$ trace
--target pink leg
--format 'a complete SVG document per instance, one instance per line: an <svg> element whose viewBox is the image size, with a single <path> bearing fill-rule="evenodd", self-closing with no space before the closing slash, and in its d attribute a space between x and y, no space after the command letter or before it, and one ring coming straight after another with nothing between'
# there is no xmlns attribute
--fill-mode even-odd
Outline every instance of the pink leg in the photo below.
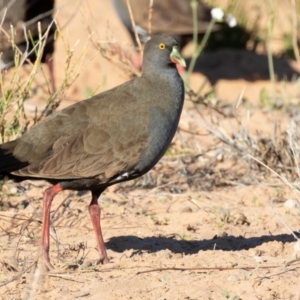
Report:
<svg viewBox="0 0 300 300"><path fill-rule="evenodd" d="M93 226L96 237L98 250L99 252L100 258L98 262L99 263L105 264L109 262L109 260L106 251L102 234L100 223L100 212L101 212L100 208L98 204L98 199L101 193L99 192L92 192L92 198L91 202L89 206L89 212Z"/></svg>
<svg viewBox="0 0 300 300"><path fill-rule="evenodd" d="M62 191L62 187L58 184L48 188L44 191L43 202L43 217L41 241L40 242L43 256L45 264L49 269L53 269L53 267L51 263L50 262L49 253L50 235L49 230L50 232L50 210L53 199L58 192Z"/></svg>
<svg viewBox="0 0 300 300"><path fill-rule="evenodd" d="M55 80L54 76L54 72L53 55L51 54L47 54L46 57L46 65L47 63L49 73L51 86L52 92L53 93L57 92L56 91Z"/></svg>

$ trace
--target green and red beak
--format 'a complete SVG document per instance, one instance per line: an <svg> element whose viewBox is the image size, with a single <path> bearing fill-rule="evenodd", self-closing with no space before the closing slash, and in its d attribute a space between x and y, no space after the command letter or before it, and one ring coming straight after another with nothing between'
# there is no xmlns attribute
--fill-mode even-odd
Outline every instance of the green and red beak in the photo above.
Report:
<svg viewBox="0 0 300 300"><path fill-rule="evenodd" d="M172 51L170 55L170 59L173 63L178 64L183 67L186 67L186 63L184 59L180 54L179 47L177 46L173 46Z"/></svg>

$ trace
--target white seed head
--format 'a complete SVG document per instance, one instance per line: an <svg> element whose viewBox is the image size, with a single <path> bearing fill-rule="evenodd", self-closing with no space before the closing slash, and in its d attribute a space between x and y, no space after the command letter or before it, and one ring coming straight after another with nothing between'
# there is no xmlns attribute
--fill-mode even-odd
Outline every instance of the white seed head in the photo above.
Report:
<svg viewBox="0 0 300 300"><path fill-rule="evenodd" d="M226 17L226 23L227 23L230 28L231 26L231 28L236 26L237 24L237 22L235 18L232 14L228 14Z"/></svg>
<svg viewBox="0 0 300 300"><path fill-rule="evenodd" d="M222 21L224 17L224 13L222 9L220 8L214 8L211 10L211 14L212 18L213 18L218 21Z"/></svg>

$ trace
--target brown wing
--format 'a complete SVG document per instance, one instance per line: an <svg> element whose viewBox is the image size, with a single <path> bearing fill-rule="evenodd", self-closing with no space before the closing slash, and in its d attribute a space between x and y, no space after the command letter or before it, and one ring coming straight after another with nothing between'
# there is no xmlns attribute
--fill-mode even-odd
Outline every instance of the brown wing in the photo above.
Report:
<svg viewBox="0 0 300 300"><path fill-rule="evenodd" d="M147 142L147 137L140 135L133 136L124 143L120 142L103 130L96 128L90 127L80 134L73 136L66 140L64 144L58 149L53 149L52 154L38 163L34 163L20 170L12 173L16 175L35 177L60 179L87 178L98 176L100 179L110 178L120 173L128 171L135 166L138 161ZM134 147L139 142L139 148Z"/></svg>
<svg viewBox="0 0 300 300"><path fill-rule="evenodd" d="M102 178L109 178L120 173L128 171L138 162L148 140L147 130L147 112L143 110L136 97L128 93L126 84L120 93L116 93L112 95L122 95L126 101L110 97L112 90L71 106L51 116L20 138L12 154L21 161L27 161L30 165L12 173L20 176L24 176L59 179L85 178L98 176Z"/></svg>

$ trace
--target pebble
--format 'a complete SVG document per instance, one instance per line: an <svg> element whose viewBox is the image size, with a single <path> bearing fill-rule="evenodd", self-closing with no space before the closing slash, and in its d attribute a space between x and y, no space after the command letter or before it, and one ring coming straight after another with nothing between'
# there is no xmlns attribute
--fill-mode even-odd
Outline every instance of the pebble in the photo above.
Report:
<svg viewBox="0 0 300 300"><path fill-rule="evenodd" d="M224 231L219 231L215 237L216 238L223 238L228 236L228 233Z"/></svg>
<svg viewBox="0 0 300 300"><path fill-rule="evenodd" d="M237 275L233 274L232 274L228 277L228 281L235 282L239 281L239 279Z"/></svg>
<svg viewBox="0 0 300 300"><path fill-rule="evenodd" d="M263 263L263 261L264 261L262 257L260 256L255 255L254 257L253 255L253 259L258 263Z"/></svg>
<svg viewBox="0 0 300 300"><path fill-rule="evenodd" d="M157 252L157 255L162 257L164 258L168 258L166 259L172 258L172 255L170 250L166 249L167 250L161 250Z"/></svg>
<svg viewBox="0 0 300 300"><path fill-rule="evenodd" d="M297 241L294 246L294 249L296 253L300 253L300 240L297 240Z"/></svg>
<svg viewBox="0 0 300 300"><path fill-rule="evenodd" d="M286 208L290 208L290 209L294 208L298 208L299 207L299 203L298 200L294 199L287 199L284 203L284 207Z"/></svg>
<svg viewBox="0 0 300 300"><path fill-rule="evenodd" d="M263 251L259 249L255 248L256 249L250 249L249 252L251 256L261 256L263 253Z"/></svg>
<svg viewBox="0 0 300 300"><path fill-rule="evenodd" d="M12 186L9 191L10 194L17 194L18 192L18 188L14 186Z"/></svg>
<svg viewBox="0 0 300 300"><path fill-rule="evenodd" d="M91 265L93 265L91 261L87 260L86 261L85 260L81 266L80 264L80 269L83 269L84 270L89 268L93 266Z"/></svg>
<svg viewBox="0 0 300 300"><path fill-rule="evenodd" d="M190 213L194 211L189 207L185 207L181 209L182 214L183 213L187 213L185 212Z"/></svg>

